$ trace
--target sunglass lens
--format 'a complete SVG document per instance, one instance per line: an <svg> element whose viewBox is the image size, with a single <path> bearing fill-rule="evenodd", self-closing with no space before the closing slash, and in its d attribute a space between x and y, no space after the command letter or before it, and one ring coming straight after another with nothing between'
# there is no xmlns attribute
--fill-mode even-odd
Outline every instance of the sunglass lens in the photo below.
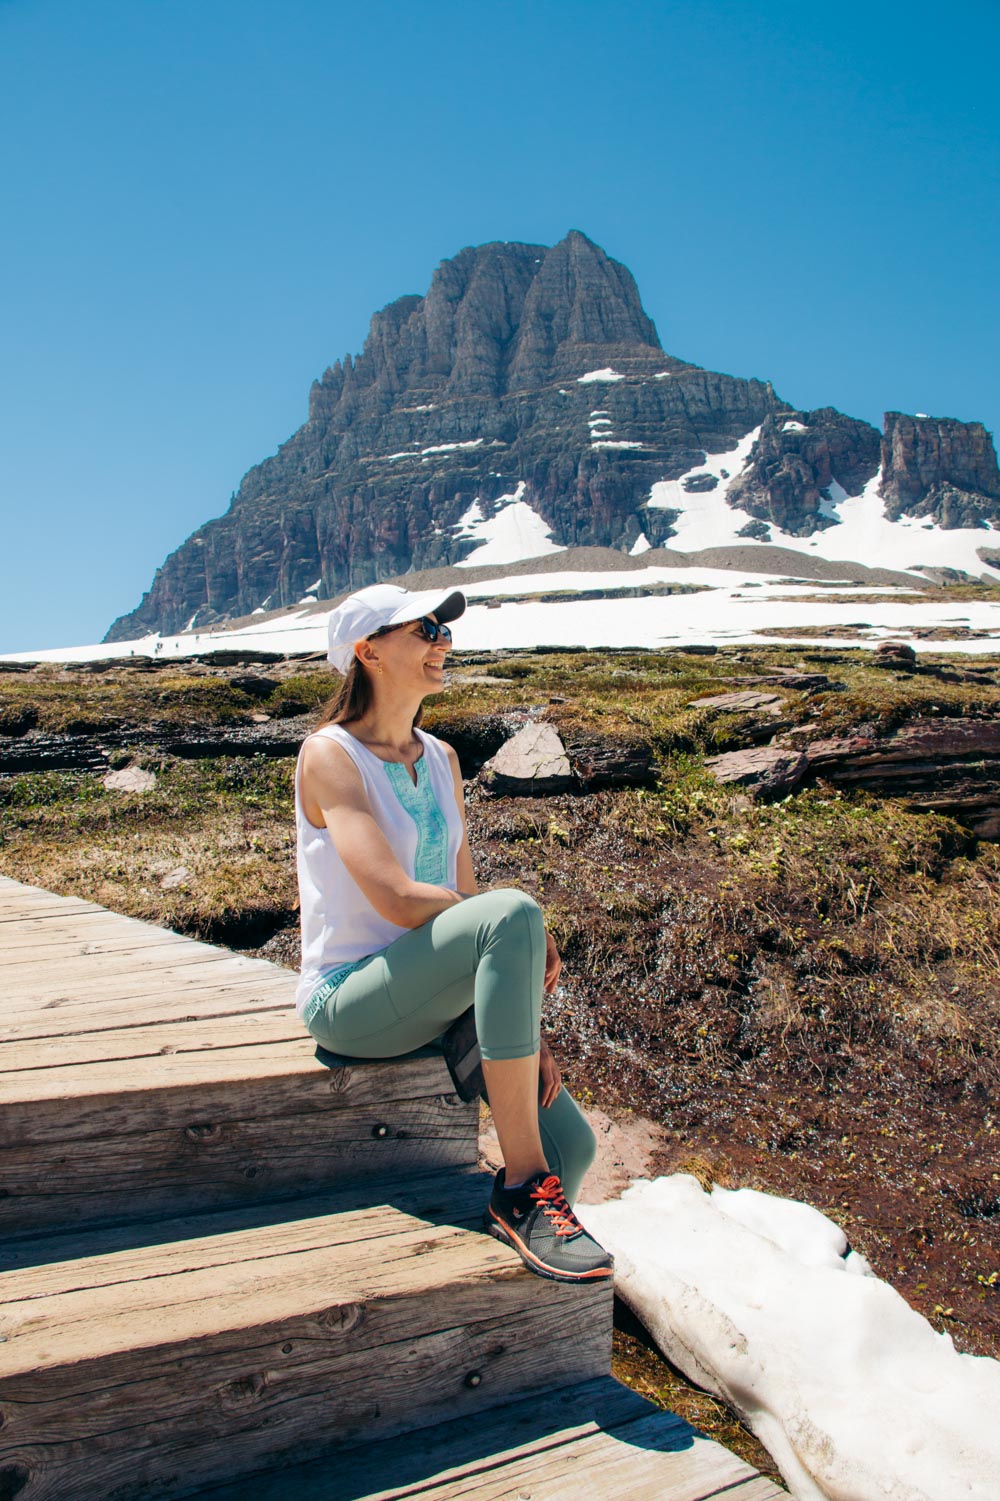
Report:
<svg viewBox="0 0 1000 1501"><path fill-rule="evenodd" d="M449 626L432 620L425 616L420 622L422 634L429 643L435 643L440 636L444 641L450 643L452 639L452 634Z"/></svg>

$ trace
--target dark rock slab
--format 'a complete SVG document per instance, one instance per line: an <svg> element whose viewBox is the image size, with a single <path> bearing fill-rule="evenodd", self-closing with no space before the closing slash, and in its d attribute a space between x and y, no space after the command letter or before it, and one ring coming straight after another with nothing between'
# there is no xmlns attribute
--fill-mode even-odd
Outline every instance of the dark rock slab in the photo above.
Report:
<svg viewBox="0 0 1000 1501"><path fill-rule="evenodd" d="M751 691L736 691L728 693L703 697L689 702L688 707L705 710L712 709L729 712L747 712L761 708L775 714L786 701L780 695Z"/></svg>
<svg viewBox="0 0 1000 1501"><path fill-rule="evenodd" d="M744 788L754 797L762 801L771 801L788 795L796 790L808 772L809 764L806 755L791 749L770 746L739 750L706 759L706 766L720 783L734 785Z"/></svg>
<svg viewBox="0 0 1000 1501"><path fill-rule="evenodd" d="M814 742L805 748L809 778L820 777L842 788L856 788L902 799L915 809L937 811L956 818L982 838L1000 838L1000 719L943 718L912 721L887 737L852 735Z"/></svg>
<svg viewBox="0 0 1000 1501"><path fill-rule="evenodd" d="M589 792L607 788L651 787L656 785L657 775L654 752L649 744L640 740L630 741L575 741L568 744L567 749L572 768L583 790Z"/></svg>

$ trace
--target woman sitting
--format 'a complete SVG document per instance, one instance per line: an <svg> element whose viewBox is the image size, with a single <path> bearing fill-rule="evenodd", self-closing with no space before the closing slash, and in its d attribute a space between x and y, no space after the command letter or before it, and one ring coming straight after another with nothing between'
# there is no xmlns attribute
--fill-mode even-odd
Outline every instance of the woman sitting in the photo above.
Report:
<svg viewBox="0 0 1000 1501"><path fill-rule="evenodd" d="M303 962L297 1008L312 1036L334 1053L366 1058L399 1056L432 1042L473 1004L485 1085L505 1166L497 1174L483 1220L488 1232L515 1248L532 1271L563 1282L610 1278L613 1259L588 1235L569 1207L594 1156L594 1134L561 1082L558 1067L539 1035L542 994L554 988L562 963L535 900L514 888L478 894L466 832L461 772L455 750L418 727L425 695L441 691L452 622L465 611L465 597L458 591L410 593L394 585L374 585L350 596L330 615L328 659L345 678L317 730L303 742L295 780Z"/></svg>

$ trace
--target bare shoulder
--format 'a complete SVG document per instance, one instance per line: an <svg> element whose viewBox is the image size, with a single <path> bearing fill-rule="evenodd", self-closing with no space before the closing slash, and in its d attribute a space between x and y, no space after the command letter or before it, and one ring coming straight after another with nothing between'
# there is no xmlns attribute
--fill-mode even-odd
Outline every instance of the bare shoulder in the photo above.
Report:
<svg viewBox="0 0 1000 1501"><path fill-rule="evenodd" d="M338 801L345 800L355 801L358 796L364 797L362 779L351 757L344 747L328 736L313 734L304 741L300 751L300 768L304 790Z"/></svg>

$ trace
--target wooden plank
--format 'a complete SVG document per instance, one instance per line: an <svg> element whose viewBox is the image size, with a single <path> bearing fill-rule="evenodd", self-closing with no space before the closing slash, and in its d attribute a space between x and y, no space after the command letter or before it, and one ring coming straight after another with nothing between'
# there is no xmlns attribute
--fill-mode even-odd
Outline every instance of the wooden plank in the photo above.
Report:
<svg viewBox="0 0 1000 1501"><path fill-rule="evenodd" d="M113 1493L122 1501L187 1494L201 1485L255 1470L266 1457L315 1457L332 1446L427 1423L442 1406L471 1420L476 1413L529 1389L554 1388L606 1371L610 1355L611 1287L569 1287L533 1278L489 1238L437 1227L380 1239L370 1245L290 1254L279 1269L248 1266L67 1294L43 1329L36 1303L27 1304L20 1354L7 1357L11 1375L0 1387L6 1421L0 1433L0 1461L22 1466L22 1501ZM60 1364L49 1348L55 1338L69 1348ZM575 1325L581 1335L569 1341L564 1332Z"/></svg>
<svg viewBox="0 0 1000 1501"><path fill-rule="evenodd" d="M155 1220L134 1220L128 1223L67 1230L60 1229L6 1240L0 1246L0 1272L25 1270L64 1261L75 1261L170 1244L177 1240L203 1240L245 1230L262 1229L294 1219L308 1219L391 1204L396 1210L438 1223L453 1223L480 1229L482 1209L492 1187L492 1174L485 1174L474 1164L434 1173L409 1174L402 1178L374 1177L342 1187L237 1206L185 1213ZM471 1218L465 1216L469 1194L477 1207Z"/></svg>
<svg viewBox="0 0 1000 1501"><path fill-rule="evenodd" d="M222 1120L190 1110L186 1126L121 1135L109 1119L105 1135L0 1150L0 1232L26 1237L44 1231L182 1214L313 1193L377 1175L386 1181L408 1172L431 1172L474 1164L478 1155L478 1111L449 1094L431 1099L384 1101L357 1109L327 1108L259 1118L260 1085L252 1082L236 1102L227 1102L236 1118Z"/></svg>
<svg viewBox="0 0 1000 1501"><path fill-rule="evenodd" d="M272 1011L242 1012L214 1021L151 1021L144 1025L29 1041L0 1041L0 1101L4 1092L2 1074L21 1070L76 1067L100 1061L171 1056L178 1053L206 1052L252 1044L293 1043L315 1048L299 1019L287 1008Z"/></svg>
<svg viewBox="0 0 1000 1501"><path fill-rule="evenodd" d="M70 1142L186 1126L193 1120L201 1122L270 1117L377 1105L385 1100L456 1096L442 1056L430 1049L399 1059L361 1061L346 1067L326 1068L314 1058L314 1042L303 1029L300 1040L257 1047L222 1048L209 1054L187 1053L131 1061L126 1076L118 1060L98 1062L78 1067L64 1065L44 1070L26 1069L0 1075L0 1138L8 1147Z"/></svg>
<svg viewBox="0 0 1000 1501"><path fill-rule="evenodd" d="M83 961L89 961L90 965L127 962L129 955L136 955L139 963L154 963L161 959L176 964L186 954L194 962L233 953L165 930L148 934L141 942L133 938L114 937L90 942L78 940L41 945L37 943L24 947L1 944L4 970L16 984L24 978L18 971L33 965L45 965L47 978L51 970L57 967L69 968Z"/></svg>
<svg viewBox="0 0 1000 1501"><path fill-rule="evenodd" d="M173 953L160 964L144 959L143 949L137 949L121 974L114 973L114 959L104 958L109 970L105 974L100 963L93 974L81 974L81 960L72 958L54 974L46 964L20 966L9 982L17 996L18 1010L47 1006L53 995L68 994L75 998L129 995L149 995L157 991L170 991L180 985L198 985L205 976L218 976L220 980L232 976L245 976L260 980L284 980L293 992L299 978L294 971L226 949L198 955L197 970L204 970L204 977L184 965L176 965ZM0 972L6 974L6 964Z"/></svg>
<svg viewBox="0 0 1000 1501"><path fill-rule="evenodd" d="M86 1238L62 1235L47 1236L0 1253L4 1269L0 1270L0 1304L185 1272L335 1245L344 1245L440 1224L479 1230L492 1185L492 1175L472 1168L432 1176L385 1181L270 1207L269 1211L243 1209L229 1216L206 1214L158 1222L155 1226L133 1227L129 1236L105 1229L93 1232ZM16 1257L22 1264L8 1265Z"/></svg>
<svg viewBox="0 0 1000 1501"><path fill-rule="evenodd" d="M23 914L4 923L3 938L4 949L32 938L49 941L78 937L83 941L88 937L98 938L117 928L124 933L130 930L138 937L141 932L157 926L139 919L112 912L105 908L96 907L86 910L44 914Z"/></svg>
<svg viewBox="0 0 1000 1501"><path fill-rule="evenodd" d="M131 994L129 986L122 986L126 994L114 994L99 1001L86 997L76 1002L71 995L55 995L42 1006L21 1013L15 1010L4 1017L2 1024L4 1037L11 1040L58 1036L146 1024L151 1020L202 1019L255 1010L284 1008L293 1015L294 977L263 982L250 976L232 976L224 982L180 984L165 994L154 986L151 993Z"/></svg>
<svg viewBox="0 0 1000 1501"><path fill-rule="evenodd" d="M363 1443L330 1459L290 1465L198 1492L198 1501L289 1501L370 1501L422 1494L423 1487L470 1471L496 1469L508 1458L535 1453L595 1432L618 1427L656 1410L651 1403L609 1375L551 1392L537 1392L478 1415L475 1421L453 1420L372 1444ZM664 1420L688 1428L684 1421L667 1413Z"/></svg>
<svg viewBox="0 0 1000 1501"><path fill-rule="evenodd" d="M787 1494L723 1447L658 1411L609 1432L597 1432L548 1450L507 1461L497 1470L457 1477L436 1485L422 1486L418 1494L427 1501L499 1501L529 1489L531 1501L560 1501L583 1490L594 1501L617 1497L637 1501L706 1501L723 1495L730 1501L775 1501Z"/></svg>
<svg viewBox="0 0 1000 1501"><path fill-rule="evenodd" d="M97 904L76 896L62 896L37 887L17 882L8 877L0 876L0 920L9 913L48 911L56 912L105 910Z"/></svg>
<svg viewBox="0 0 1000 1501"><path fill-rule="evenodd" d="M125 918L99 909L100 923L91 915L81 922L74 919L8 922L0 935L0 951L14 962L35 950L42 955L50 952L57 953L77 947L90 949L142 947L154 943L173 943L182 945L199 941L170 929Z"/></svg>

